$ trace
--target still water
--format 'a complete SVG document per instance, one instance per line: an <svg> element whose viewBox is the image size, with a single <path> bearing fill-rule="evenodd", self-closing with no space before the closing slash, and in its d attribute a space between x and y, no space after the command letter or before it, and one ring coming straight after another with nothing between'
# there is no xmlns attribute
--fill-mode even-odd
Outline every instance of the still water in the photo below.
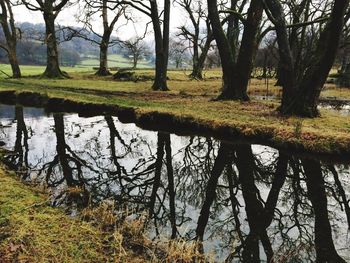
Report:
<svg viewBox="0 0 350 263"><path fill-rule="evenodd" d="M144 130L133 124L123 124L114 116L100 116L89 118L81 118L77 114L47 113L42 109L0 105L0 140L6 143L5 148L13 152L5 156L5 162L24 180L44 185L51 190L53 206L62 206L72 215L78 213L80 209L90 204L95 205L103 201L114 202L116 207L122 209L127 207L134 217L148 215L147 232L150 238L182 238L203 240L204 252L216 255L216 261L237 262L290 262L315 262L316 257L322 262L350 262L350 166L346 163L323 162L315 157L296 156L262 145L241 144L197 136L185 137L167 133Z"/></svg>

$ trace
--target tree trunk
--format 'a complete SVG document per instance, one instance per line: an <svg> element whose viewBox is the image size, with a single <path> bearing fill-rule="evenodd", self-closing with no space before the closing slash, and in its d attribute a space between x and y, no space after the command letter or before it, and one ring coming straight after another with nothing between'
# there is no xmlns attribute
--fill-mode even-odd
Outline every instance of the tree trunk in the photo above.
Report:
<svg viewBox="0 0 350 263"><path fill-rule="evenodd" d="M159 43L157 45L157 42L160 42L161 42L161 38L160 41L156 40L156 59L155 79L152 88L154 90L166 91L168 90L167 83L167 67L165 63L165 57L163 49L159 47Z"/></svg>
<svg viewBox="0 0 350 263"><path fill-rule="evenodd" d="M223 86L222 91L218 99L227 100L241 100L245 101L249 100L247 93L247 87L253 64L253 60L257 46L257 31L258 31L262 16L263 8L262 4L260 0L252 0L248 12L247 20L244 26L244 31L241 46L236 65L233 49L224 31L221 23L216 0L208 0L208 6L209 16L212 26L213 33L216 40L220 55L223 73ZM239 73L237 70L239 67Z"/></svg>
<svg viewBox="0 0 350 263"><path fill-rule="evenodd" d="M190 75L191 78L198 79L202 79L202 73L200 69L199 62L199 53L198 36L197 29L196 29L194 42L193 45L193 65L192 72Z"/></svg>
<svg viewBox="0 0 350 263"><path fill-rule="evenodd" d="M312 205L315 215L315 244L317 257L316 258L316 262L323 263L330 262L334 262L345 263L345 260L340 257L337 252L334 245L332 237L332 230L328 215L327 198L324 179L323 177L320 163L316 161L304 159L302 162L305 171L306 177L306 182L308 191L308 195Z"/></svg>
<svg viewBox="0 0 350 263"><path fill-rule="evenodd" d="M10 63L13 75L13 78L21 78L21 72L18 61L17 57L16 44L8 44L8 53L9 63Z"/></svg>
<svg viewBox="0 0 350 263"><path fill-rule="evenodd" d="M156 1L150 1L152 17L152 22L154 30L155 40L156 62L155 79L152 88L153 90L168 91L167 82L167 78L168 56L169 47L170 13L170 0L165 0L164 12L163 33L162 35L161 24L158 12L158 6Z"/></svg>
<svg viewBox="0 0 350 263"><path fill-rule="evenodd" d="M57 143L56 147L57 153L64 177L66 181L68 186L75 186L73 177L72 170L69 165L68 154L67 156L66 150L67 146L65 138L64 122L64 118L63 114L59 113L55 114L54 115L54 124Z"/></svg>
<svg viewBox="0 0 350 263"><path fill-rule="evenodd" d="M223 143L220 147L213 167L207 185L205 198L198 220L196 231L196 237L199 241L203 241L203 238L205 233L205 229L207 225L209 219L210 213L210 209L216 197L216 190L218 183L220 177L224 170L225 166L232 162L232 154L231 145Z"/></svg>
<svg viewBox="0 0 350 263"><path fill-rule="evenodd" d="M164 135L165 139L165 143L166 161L167 172L168 182L169 202L170 218L171 226L172 230L171 239L175 239L177 235L176 212L175 191L174 172L172 162L172 154L171 143L170 134L166 134Z"/></svg>
<svg viewBox="0 0 350 263"><path fill-rule="evenodd" d="M298 87L298 91L289 104L282 104L283 114L292 115L296 115L304 117L315 117L320 115L317 109L319 97L322 89L327 79L329 73L333 65L337 52L344 23L344 15L349 4L349 0L335 0L332 12L331 17L325 28L321 33L320 38L317 44L317 48L313 56L311 65L301 79L301 83Z"/></svg>
<svg viewBox="0 0 350 263"><path fill-rule="evenodd" d="M153 181L153 185L149 203L149 213L150 219L154 214L154 212L157 195L157 192L161 184L161 179L163 162L163 158L165 153L164 150L165 143L166 139L166 135L164 133L158 132L157 139L158 137L157 147L156 160L154 166L155 164L155 175Z"/></svg>
<svg viewBox="0 0 350 263"><path fill-rule="evenodd" d="M269 13L273 16L273 20L276 28L280 59L279 70L279 79L282 78L283 92L280 112L285 115L295 115L303 117L315 117L319 115L317 108L320 93L327 79L330 70L334 62L340 39L340 37L344 24L344 15L349 5L349 0L335 0L330 17L329 21L320 35L315 52L308 55L312 57L310 66L305 73L299 73L303 76L298 76L295 71L294 63L291 44L288 38L288 32L281 3L276 0L266 0L266 5ZM300 84L296 83L300 78Z"/></svg>
<svg viewBox="0 0 350 263"><path fill-rule="evenodd" d="M248 16L244 28L241 44L237 60L237 64L236 68L239 69L234 72L235 77L234 80L234 85L239 98L246 101L250 99L247 93L248 82L251 76L256 51L258 47L257 36L262 18L263 10L263 5L261 0L252 0L248 12Z"/></svg>
<svg viewBox="0 0 350 263"><path fill-rule="evenodd" d="M13 76L13 78L20 78L21 76L21 72L18 61L17 56L17 29L15 23L11 5L9 1L1 1L0 4L2 11L2 13L0 17L0 21L6 41L7 47L3 47L7 53L10 65L11 65Z"/></svg>
<svg viewBox="0 0 350 263"><path fill-rule="evenodd" d="M281 112L285 111L286 104L287 106L295 95L296 90L295 81L295 76L293 58L291 49L289 41L288 33L286 23L282 6L280 2L276 0L266 0L267 7L274 18L274 24L276 29L279 54L280 58L278 66L277 74L278 79L283 86L282 102L280 109Z"/></svg>
<svg viewBox="0 0 350 263"><path fill-rule="evenodd" d="M111 75L111 73L108 68L108 47L110 39L110 35L109 32L105 32L102 39L100 46L100 64L99 69L95 74L95 75L102 76L106 76Z"/></svg>
<svg viewBox="0 0 350 263"><path fill-rule="evenodd" d="M43 77L52 78L63 78L68 77L68 75L60 70L59 61L57 42L55 30L55 20L56 16L54 15L52 10L50 11L44 12L44 17L46 28L46 33L47 55L47 64L46 69L43 75Z"/></svg>
<svg viewBox="0 0 350 263"><path fill-rule="evenodd" d="M212 33L210 33L207 37L206 43L205 44L201 51L201 53L196 64L193 65L193 69L191 74L190 75L191 79L192 78L200 80L203 80L203 71L205 63L205 61L207 57L213 37Z"/></svg>
<svg viewBox="0 0 350 263"><path fill-rule="evenodd" d="M236 70L233 56L232 51L230 47L230 44L227 39L224 31L222 27L217 6L217 0L207 0L208 8L208 16L212 24L213 34L216 41L218 47L222 65L223 75L223 83L222 92L218 99L238 99L235 93L235 89L233 85L233 78L232 73Z"/></svg>
<svg viewBox="0 0 350 263"><path fill-rule="evenodd" d="M138 59L139 55L135 53L133 57L133 69L136 69L137 67L138 62L139 58Z"/></svg>
<svg viewBox="0 0 350 263"><path fill-rule="evenodd" d="M259 251L259 238L262 232L266 231L264 221L265 217L265 213L264 208L261 201L257 198L259 194L258 188L255 186L254 177L254 156L250 145L237 145L235 148L237 157L236 161L237 169L239 173L239 179L242 189L242 193L244 201L250 232L243 245L243 256L244 262L260 262ZM256 220L257 217L260 220Z"/></svg>
<svg viewBox="0 0 350 263"><path fill-rule="evenodd" d="M108 5L107 0L103 0L102 3L102 18L104 33L103 31L102 39L100 45L100 65L99 69L96 73L96 75L102 76L106 76L111 75L111 74L108 68L108 49L110 41L110 39L115 22L116 23L117 19L115 18L112 23L110 27L108 21Z"/></svg>

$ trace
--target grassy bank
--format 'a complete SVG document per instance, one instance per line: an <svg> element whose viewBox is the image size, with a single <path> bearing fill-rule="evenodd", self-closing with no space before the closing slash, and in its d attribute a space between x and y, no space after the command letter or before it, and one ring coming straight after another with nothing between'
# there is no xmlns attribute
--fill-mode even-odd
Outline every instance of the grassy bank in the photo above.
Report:
<svg viewBox="0 0 350 263"><path fill-rule="evenodd" d="M37 263L46 262L61 263L106 262L191 262L195 259L204 260L204 256L198 252L196 243L179 240L168 240L150 241L143 235L144 222L142 218L129 221L119 219L113 212L114 208L104 204L96 208L90 208L83 210L79 216L73 218L66 215L62 209L49 207L48 194L33 186L26 185L16 179L14 174L8 171L0 164L0 182L1 186L0 197L0 263L21 262ZM208 258L208 262L212 261Z"/></svg>
<svg viewBox="0 0 350 263"><path fill-rule="evenodd" d="M1 186L0 197L0 262L117 262L127 258L134 262L143 262L148 261L136 255L131 251L124 248L123 243L123 237L121 233L117 231L109 232L102 229L99 225L95 225L90 222L85 222L76 218L74 219L69 217L60 209L51 208L48 204L48 196L36 188L27 186L17 180L13 174L5 171L1 165L0 170L0 182Z"/></svg>
<svg viewBox="0 0 350 263"><path fill-rule="evenodd" d="M90 73L71 73L72 78L64 80L45 80L34 77L28 77L18 80L4 79L0 80L0 91L14 91L18 94L25 92L34 92L48 98L57 98L68 102L82 105L91 104L110 107L131 109L134 116L134 121L147 120L151 122L157 122L157 118L171 119L174 125L179 124L186 126L190 129L192 127L214 133L220 136L233 138L238 135L254 140L263 140L274 146L289 149L305 150L320 153L350 153L350 124L347 117L330 110L321 110L322 117L314 119L302 119L294 117L286 118L278 116L276 110L279 104L278 100L262 100L254 99L249 103L226 101L222 102L212 101L219 93L221 82L219 70L205 72L207 79L203 81L189 80L184 71L169 71L169 92L155 92L150 90L151 82L122 82L113 80L112 77L99 78ZM324 97L336 97L344 99L350 98L350 90L329 86L323 91ZM266 94L266 87L263 80L253 79L250 84L250 94L261 95ZM271 81L269 93L275 95L280 94L280 89L273 86ZM143 70L136 73L142 75L153 75L153 70ZM167 125L172 123L166 121Z"/></svg>

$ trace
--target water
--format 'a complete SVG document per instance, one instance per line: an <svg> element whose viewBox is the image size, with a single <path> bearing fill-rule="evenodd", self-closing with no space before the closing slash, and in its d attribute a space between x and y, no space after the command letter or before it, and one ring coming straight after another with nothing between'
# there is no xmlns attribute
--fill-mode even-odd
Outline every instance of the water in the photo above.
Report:
<svg viewBox="0 0 350 263"><path fill-rule="evenodd" d="M350 116L350 104L348 101L344 102L339 102L335 101L333 102L321 102L319 108L327 109L327 110L336 114L338 114L341 116Z"/></svg>
<svg viewBox="0 0 350 263"><path fill-rule="evenodd" d="M14 152L5 156L5 161L24 180L44 185L51 189L53 206L63 206L69 214L75 215L82 208L90 204L96 205L102 201L114 202L117 208L128 208L133 217L148 215L147 232L150 238L161 238L182 237L189 240L197 238L203 241L205 253L215 253L217 261L240 262L268 262L274 253L275 262L315 262L316 256L336 258L340 255L346 262L350 262L350 242L349 238L350 214L350 166L346 163L321 162L316 156L300 157L284 153L266 146L231 143L198 136L186 137L140 129L133 124L123 124L114 116L100 116L84 119L75 114L47 113L41 109L0 105L0 140L6 143L5 148Z"/></svg>

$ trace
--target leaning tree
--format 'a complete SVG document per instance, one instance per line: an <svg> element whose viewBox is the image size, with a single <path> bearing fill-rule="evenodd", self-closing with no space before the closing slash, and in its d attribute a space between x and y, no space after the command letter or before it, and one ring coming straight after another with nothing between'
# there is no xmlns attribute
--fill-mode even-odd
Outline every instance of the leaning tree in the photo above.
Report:
<svg viewBox="0 0 350 263"><path fill-rule="evenodd" d="M5 43L0 43L0 47L6 51L12 70L13 78L21 78L21 73L17 57L17 41L20 37L20 33L15 24L14 16L12 11L12 7L13 3L9 0L0 0L0 7L1 11L0 16L0 22L5 38Z"/></svg>
<svg viewBox="0 0 350 263"><path fill-rule="evenodd" d="M265 0L265 10L274 26L277 34L277 40L279 48L280 63L279 68L280 72L283 76L283 80L282 84L283 90L282 100L280 108L280 112L285 115L296 115L304 117L315 117L319 115L317 107L321 91L326 81L335 59L345 21L345 15L349 5L349 0L334 0L332 4L324 7L324 10L328 10L331 5L331 11L320 18L320 22L326 20L325 24L320 24L318 27L319 36L317 40L313 42L314 48L305 55L309 57L310 61L305 69L301 72L295 67L295 54L294 47L295 41L289 37L289 27L314 25L315 21L305 22L290 26L287 23L285 19L286 15L283 7L280 1L276 0ZM309 1L311 6L315 4ZM314 2L320 3L318 0Z"/></svg>
<svg viewBox="0 0 350 263"><path fill-rule="evenodd" d="M56 35L55 21L57 17L64 7L69 4L69 0L63 0L59 1L53 0L36 0L34 1L22 0L23 4L31 11L40 11L42 14L45 22L46 30L45 38L45 42L47 46L47 63L45 72L43 73L43 77L52 78L64 78L69 76L66 73L61 71L59 63L58 45Z"/></svg>
<svg viewBox="0 0 350 263"><path fill-rule="evenodd" d="M167 81L168 62L169 56L169 44L170 22L170 18L171 0L164 0L163 4L162 9L160 9L157 0L149 0L145 1L139 0L130 1L124 0L116 0L115 2L122 4L126 4L150 18L153 26L154 35L155 43L156 63L155 78L152 88L155 90L165 91L168 90Z"/></svg>
<svg viewBox="0 0 350 263"><path fill-rule="evenodd" d="M212 27L214 37L216 41L219 51L222 65L223 75L223 86L222 91L218 98L224 100L241 100L245 101L249 100L247 93L247 88L253 66L253 62L258 45L258 35L263 13L263 5L261 0L251 0L248 10L246 15L243 15L247 1L240 2L235 0L231 0L231 6L222 10L218 9L218 0L207 0L209 17ZM229 14L222 21L220 13ZM225 32L223 25L228 20L227 30ZM240 33L240 29L243 24L243 34ZM241 34L241 40L239 46L239 40Z"/></svg>

